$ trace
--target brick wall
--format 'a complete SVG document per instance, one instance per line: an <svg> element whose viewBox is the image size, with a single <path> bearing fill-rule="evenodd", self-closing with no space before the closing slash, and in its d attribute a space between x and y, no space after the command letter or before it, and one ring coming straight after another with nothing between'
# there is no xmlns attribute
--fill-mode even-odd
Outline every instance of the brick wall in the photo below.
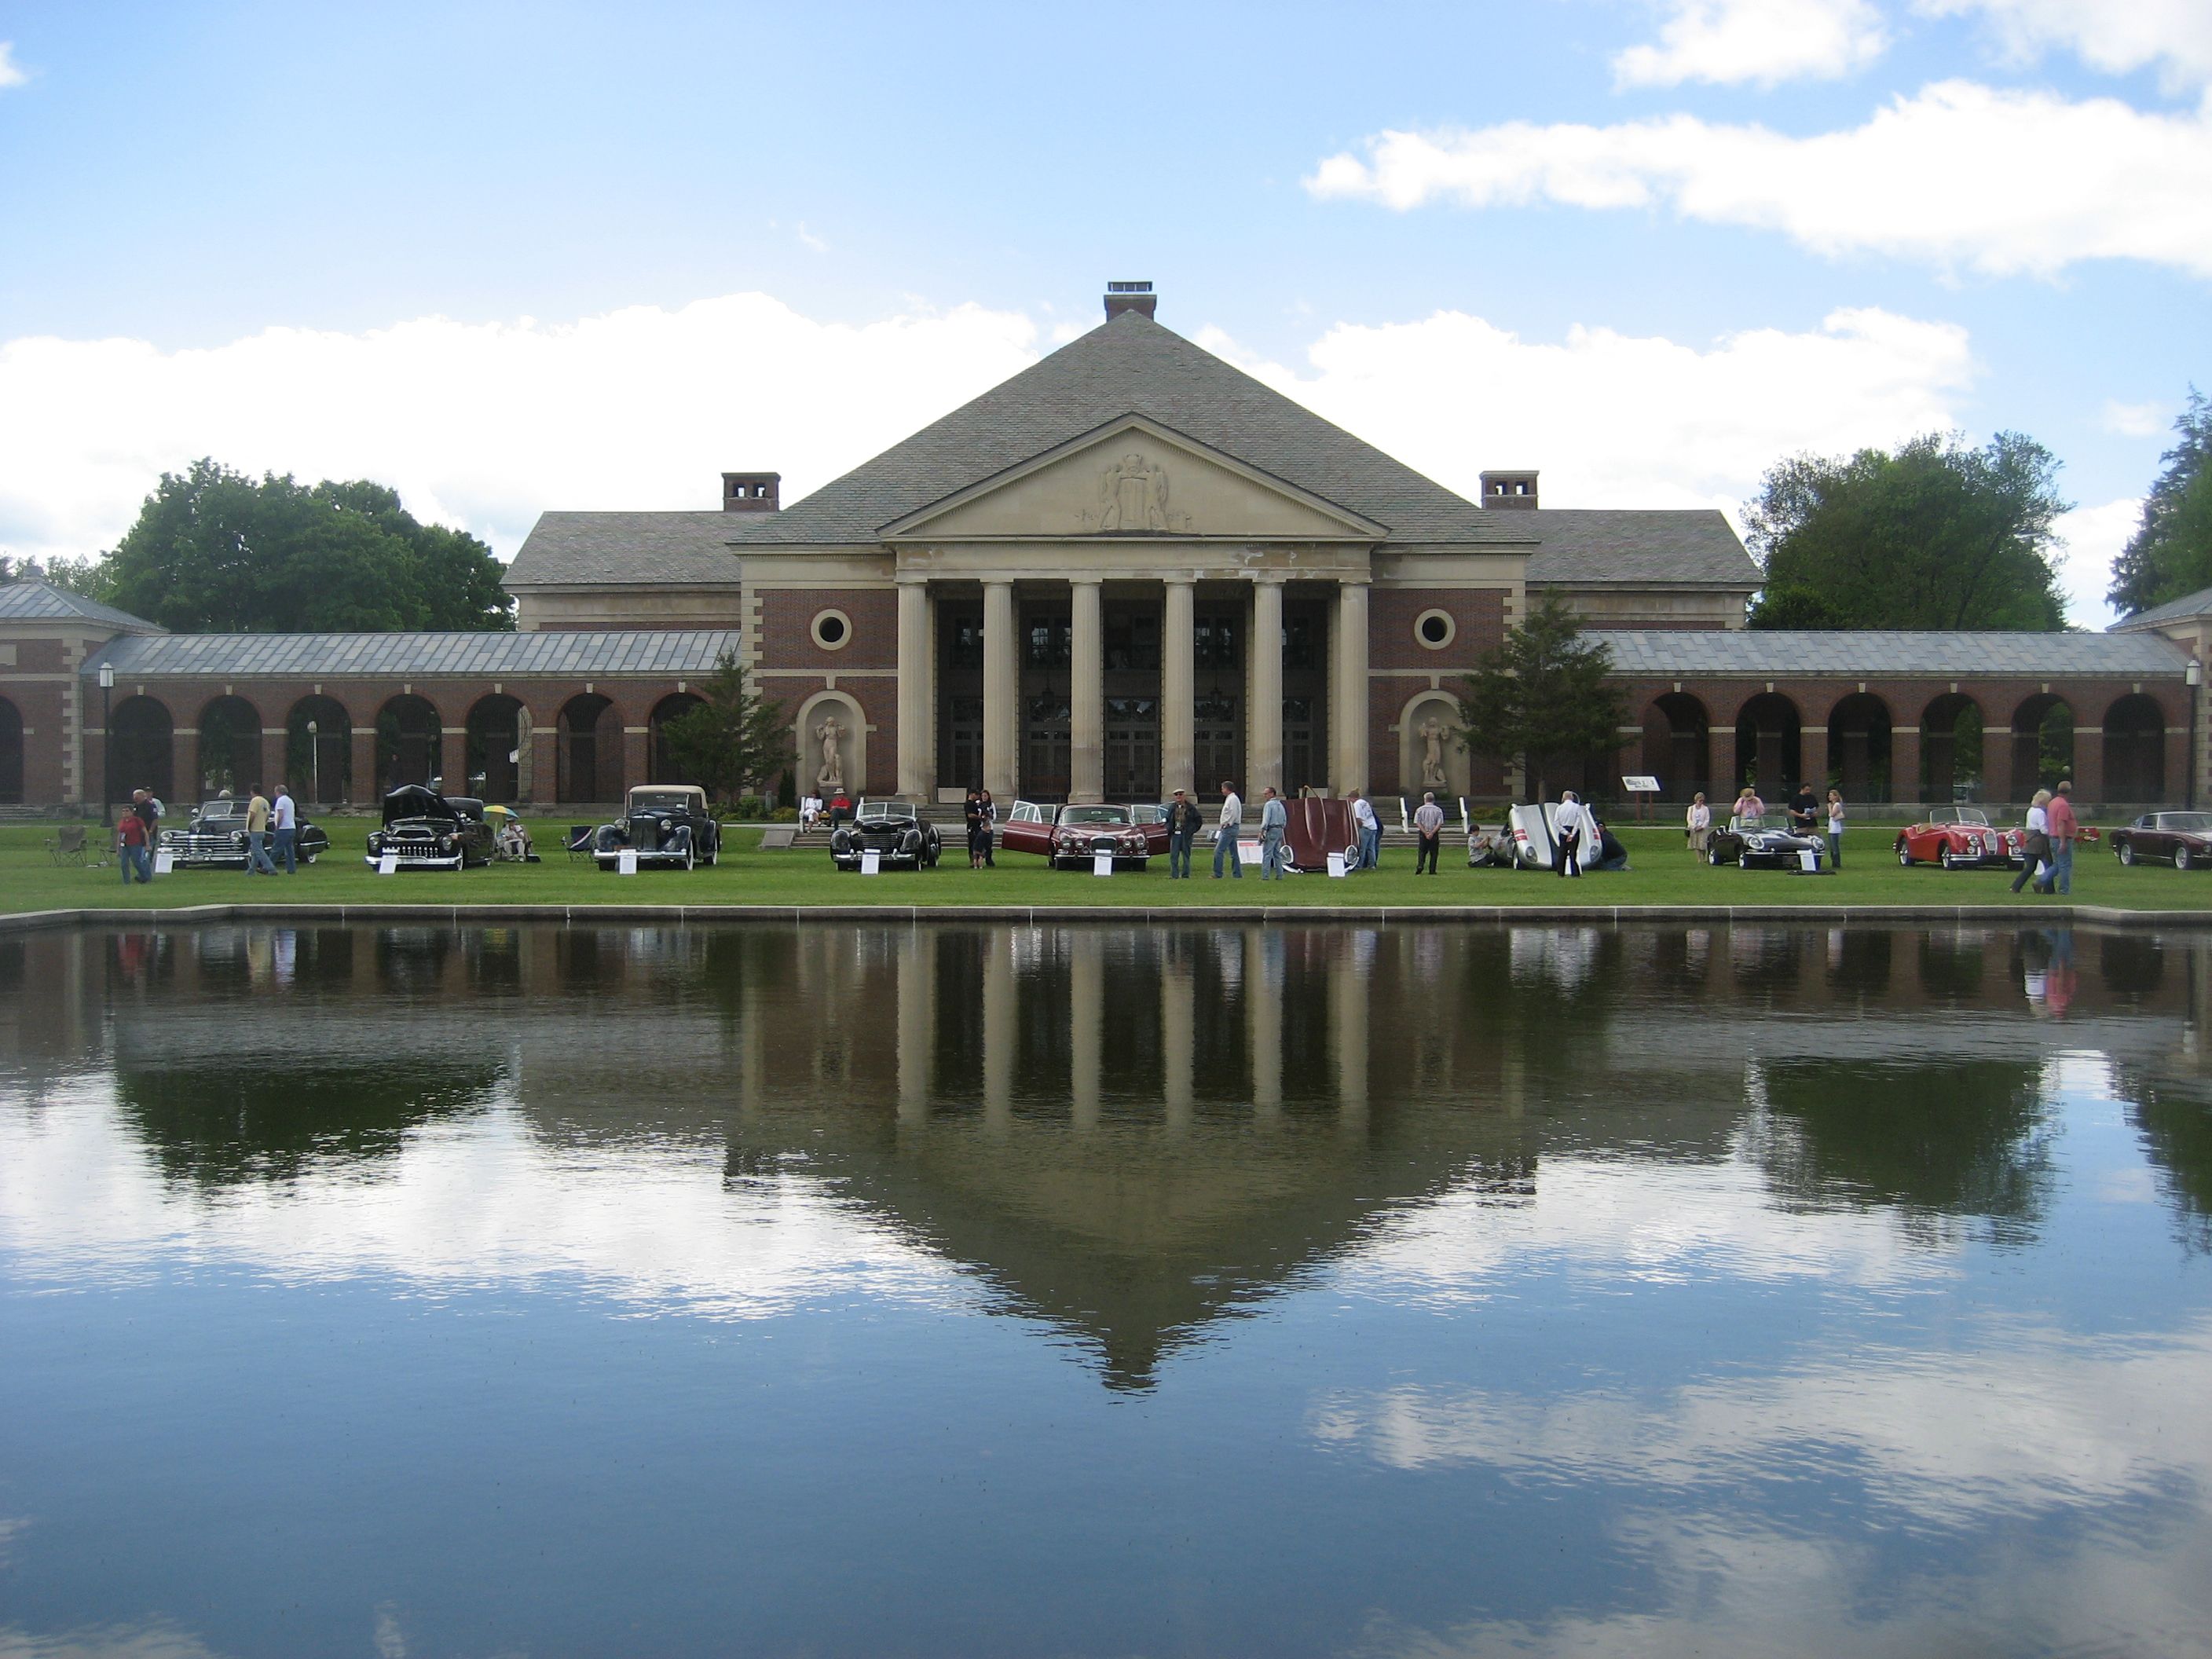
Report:
<svg viewBox="0 0 2212 1659"><path fill-rule="evenodd" d="M887 587L880 589L811 589L763 590L759 594L762 618L760 665L765 668L807 669L838 676L866 671L896 671L897 657L896 591ZM823 610L841 611L852 621L849 642L836 650L824 649L813 639L813 619Z"/></svg>
<svg viewBox="0 0 2212 1659"><path fill-rule="evenodd" d="M1482 654L1496 647L1504 638L1506 591L1499 589L1376 587L1370 595L1370 667L1374 670L1407 669L1455 674L1466 672ZM1456 631L1449 646L1431 649L1415 638L1414 620L1429 610L1442 611L1452 617Z"/></svg>

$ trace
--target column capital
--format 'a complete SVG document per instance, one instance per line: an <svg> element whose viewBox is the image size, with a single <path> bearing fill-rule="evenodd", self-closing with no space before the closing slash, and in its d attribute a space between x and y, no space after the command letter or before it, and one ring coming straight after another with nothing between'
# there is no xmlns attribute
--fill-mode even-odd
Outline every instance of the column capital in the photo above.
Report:
<svg viewBox="0 0 2212 1659"><path fill-rule="evenodd" d="M1066 578L1072 586L1103 586L1103 576L1093 574L1079 574Z"/></svg>

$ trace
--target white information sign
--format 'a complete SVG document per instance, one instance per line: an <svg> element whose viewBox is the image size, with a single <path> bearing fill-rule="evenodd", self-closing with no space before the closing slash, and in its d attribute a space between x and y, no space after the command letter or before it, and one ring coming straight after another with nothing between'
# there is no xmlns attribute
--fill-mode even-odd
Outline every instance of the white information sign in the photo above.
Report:
<svg viewBox="0 0 2212 1659"><path fill-rule="evenodd" d="M865 848L861 852L860 864L860 873L864 876L874 876L880 873L881 863L881 854L878 849Z"/></svg>
<svg viewBox="0 0 2212 1659"><path fill-rule="evenodd" d="M1095 853L1093 856L1093 872L1095 876L1109 877L1114 873L1114 856L1109 853Z"/></svg>
<svg viewBox="0 0 2212 1659"><path fill-rule="evenodd" d="M1347 874L1346 857L1342 852L1331 852L1327 855L1328 874L1331 878L1345 878Z"/></svg>
<svg viewBox="0 0 2212 1659"><path fill-rule="evenodd" d="M1814 849L1807 848L1800 851L1798 854L1802 872L1809 873L1819 873L1819 855Z"/></svg>
<svg viewBox="0 0 2212 1659"><path fill-rule="evenodd" d="M154 854L153 866L154 873L158 876L170 874L173 872L175 854L170 852L158 851Z"/></svg>
<svg viewBox="0 0 2212 1659"><path fill-rule="evenodd" d="M635 848L622 848L617 853L617 873L621 876L635 876L638 872L637 854Z"/></svg>
<svg viewBox="0 0 2212 1659"><path fill-rule="evenodd" d="M1244 838L1237 842L1238 857L1240 864L1246 866L1256 866L1260 864L1261 856L1260 841Z"/></svg>
<svg viewBox="0 0 2212 1659"><path fill-rule="evenodd" d="M381 876L395 875L398 866L397 854L387 852L380 855L375 872Z"/></svg>
<svg viewBox="0 0 2212 1659"><path fill-rule="evenodd" d="M1656 794L1661 793L1661 784L1656 776L1644 775L1624 775L1622 781L1625 792L1633 794Z"/></svg>

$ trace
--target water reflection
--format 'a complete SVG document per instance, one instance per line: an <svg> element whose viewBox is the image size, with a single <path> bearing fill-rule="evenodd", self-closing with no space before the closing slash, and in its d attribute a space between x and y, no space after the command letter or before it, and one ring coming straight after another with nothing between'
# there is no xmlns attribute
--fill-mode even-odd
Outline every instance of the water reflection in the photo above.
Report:
<svg viewBox="0 0 2212 1659"><path fill-rule="evenodd" d="M342 1413L331 1427L368 1462L427 1431L444 1463L514 1449L477 1474L503 1507L425 1527L433 1559L372 1543L306 1569L312 1646L361 1645L369 1610L428 1649L624 1645L568 1601L568 1580L617 1608L667 1573L657 1650L714 1651L740 1611L763 1646L969 1651L1013 1603L1085 1648L1321 1650L2015 1650L2118 1629L2140 1647L2200 1626L2212 1447L2197 1399L2212 1354L2212 1091L2206 946L2195 939L2044 929L878 927L232 929L45 935L0 942L0 1316L36 1364L0 1371L0 1413L77 1451L78 1468L0 1437L0 1651L133 1621L179 1651L287 1651L284 1632L249 1615L236 1531L198 1542L133 1470L200 1457L210 1399L116 1333L155 1325L185 1362L216 1329ZM101 1518L140 1504L228 1594L180 1625ZM563 1559L550 1517L617 1465L644 1483L596 1499L592 1529L633 1534L657 1553L620 1581ZM247 1510L301 1452L244 1424L198 1480ZM906 1554L922 1564L945 1623L886 1590L854 1598L819 1575ZM462 1571L519 1592L480 1632L419 1588ZM65 1431L81 1395L138 1462L107 1473ZM982 1421L994 1456L988 1496L951 1451ZM385 1356L336 1380L311 1368L319 1340ZM470 1379L509 1327L529 1331L489 1393ZM461 1328L380 1310L401 1303L456 1310ZM459 1364L465 1387L417 1397L409 1383ZM303 1539L340 1522L298 1494ZM714 1599L731 1559L767 1575ZM252 1301L234 1278L308 1300ZM1180 1545L1136 1547L1160 1516Z"/></svg>

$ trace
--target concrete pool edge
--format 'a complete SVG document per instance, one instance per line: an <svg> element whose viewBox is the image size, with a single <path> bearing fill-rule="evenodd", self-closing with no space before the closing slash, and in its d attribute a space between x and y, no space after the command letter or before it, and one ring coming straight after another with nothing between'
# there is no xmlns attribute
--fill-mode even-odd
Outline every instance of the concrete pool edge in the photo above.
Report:
<svg viewBox="0 0 2212 1659"><path fill-rule="evenodd" d="M370 921L459 926L525 923L686 925L721 922L939 922L1165 924L1181 923L1414 925L1605 924L1663 922L1856 925L1905 922L2015 926L2081 925L2131 927L2212 927L2212 910L2133 909L2092 905L1875 905L1847 906L1668 904L1631 905L1183 907L935 905L365 904L231 902L157 908L86 907L0 915L0 935L82 927L180 927L239 921L356 924Z"/></svg>

